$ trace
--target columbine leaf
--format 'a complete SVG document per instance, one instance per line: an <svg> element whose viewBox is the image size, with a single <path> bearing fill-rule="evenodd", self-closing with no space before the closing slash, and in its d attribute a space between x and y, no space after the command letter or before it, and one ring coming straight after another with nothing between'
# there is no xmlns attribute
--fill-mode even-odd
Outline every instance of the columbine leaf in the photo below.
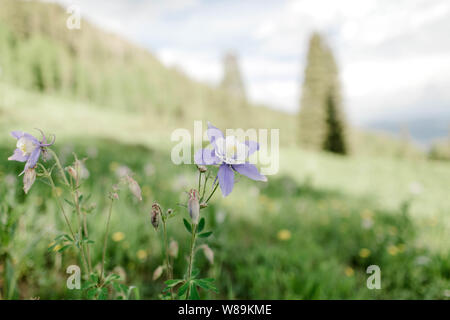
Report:
<svg viewBox="0 0 450 320"><path fill-rule="evenodd" d="M183 279L171 279L169 280L168 280L164 282L167 286L168 287L173 287L180 283L184 281Z"/></svg>
<svg viewBox="0 0 450 320"><path fill-rule="evenodd" d="M202 238L206 238L210 236L213 232L211 231L207 232L206 232L198 235L198 237Z"/></svg>
<svg viewBox="0 0 450 320"><path fill-rule="evenodd" d="M199 233L204 229L205 223L205 218L201 218L198 225L197 232L198 233Z"/></svg>
<svg viewBox="0 0 450 320"><path fill-rule="evenodd" d="M181 297L185 294L190 284L191 283L187 282L185 283L179 288L178 292L178 296Z"/></svg>
<svg viewBox="0 0 450 320"><path fill-rule="evenodd" d="M192 228L190 223L184 218L183 221L186 228L189 233L192 233Z"/></svg>
<svg viewBox="0 0 450 320"><path fill-rule="evenodd" d="M200 297L196 286L193 282L191 285L191 288L190 295L189 299L194 300L200 300Z"/></svg>

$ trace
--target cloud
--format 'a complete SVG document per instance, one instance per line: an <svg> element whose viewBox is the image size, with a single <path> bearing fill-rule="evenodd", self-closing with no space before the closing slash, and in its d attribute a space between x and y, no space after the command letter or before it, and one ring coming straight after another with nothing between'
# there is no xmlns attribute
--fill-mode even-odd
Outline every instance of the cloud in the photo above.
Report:
<svg viewBox="0 0 450 320"><path fill-rule="evenodd" d="M424 110L425 100L432 98L425 92L431 88L443 88L448 84L450 76L450 3L445 0L363 0L333 0L227 1L184 0L173 1L111 0L106 4L99 1L77 0L59 0L59 2L79 4L82 10L91 20L105 28L124 35L152 50L168 66L179 66L189 75L199 80L217 83L221 76L221 57L226 50L233 49L240 55L243 74L250 98L254 101L267 104L275 108L292 112L297 111L309 36L314 29L323 32L335 53L340 68L346 106L350 119L355 123L364 123L379 115L387 115L391 109L406 112L410 109ZM450 104L450 97L443 94L439 104Z"/></svg>

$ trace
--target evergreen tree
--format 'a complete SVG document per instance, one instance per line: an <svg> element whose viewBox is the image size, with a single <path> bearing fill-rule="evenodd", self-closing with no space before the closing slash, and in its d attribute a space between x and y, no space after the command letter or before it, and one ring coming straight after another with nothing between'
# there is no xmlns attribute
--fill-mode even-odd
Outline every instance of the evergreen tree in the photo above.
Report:
<svg viewBox="0 0 450 320"><path fill-rule="evenodd" d="M301 100L300 119L300 143L305 147L311 149L322 149L333 152L344 154L348 151L346 143L344 119L342 109L342 103L337 65L330 49L318 33L314 33L310 39Z"/></svg>
<svg viewBox="0 0 450 320"><path fill-rule="evenodd" d="M221 87L228 93L237 98L241 98L245 100L246 98L245 90L244 85L239 67L238 58L235 54L230 52L225 55L223 59L224 73L223 78L221 83Z"/></svg>

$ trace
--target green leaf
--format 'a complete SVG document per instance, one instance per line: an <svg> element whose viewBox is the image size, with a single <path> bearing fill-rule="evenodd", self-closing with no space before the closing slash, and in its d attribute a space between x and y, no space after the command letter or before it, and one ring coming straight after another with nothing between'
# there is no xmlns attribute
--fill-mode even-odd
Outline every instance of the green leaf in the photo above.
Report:
<svg viewBox="0 0 450 320"><path fill-rule="evenodd" d="M192 233L192 228L190 223L184 218L183 221L186 228L189 233Z"/></svg>
<svg viewBox="0 0 450 320"><path fill-rule="evenodd" d="M184 296L182 295L185 294L189 286L189 282L186 282L186 283L182 285L178 291L178 296L180 297Z"/></svg>
<svg viewBox="0 0 450 320"><path fill-rule="evenodd" d="M76 206L73 204L74 203L66 199L63 200L71 206L74 207Z"/></svg>
<svg viewBox="0 0 450 320"><path fill-rule="evenodd" d="M206 281L206 279L198 279L194 281L198 286L204 289L213 291L217 293L218 293L218 289L215 286L211 281ZM214 281L213 279L212 281Z"/></svg>
<svg viewBox="0 0 450 320"><path fill-rule="evenodd" d="M184 281L183 279L171 279L169 280L168 280L164 282L167 286L168 287L173 287L180 283Z"/></svg>
<svg viewBox="0 0 450 320"><path fill-rule="evenodd" d="M201 218L198 225L197 232L198 233L199 233L204 229L205 223L205 218Z"/></svg>
<svg viewBox="0 0 450 320"><path fill-rule="evenodd" d="M207 232L206 232L198 235L198 237L202 238L206 238L210 236L213 232L211 231Z"/></svg>
<svg viewBox="0 0 450 320"><path fill-rule="evenodd" d="M196 286L193 282L191 285L191 288L190 295L189 299L192 300L200 300L200 297Z"/></svg>

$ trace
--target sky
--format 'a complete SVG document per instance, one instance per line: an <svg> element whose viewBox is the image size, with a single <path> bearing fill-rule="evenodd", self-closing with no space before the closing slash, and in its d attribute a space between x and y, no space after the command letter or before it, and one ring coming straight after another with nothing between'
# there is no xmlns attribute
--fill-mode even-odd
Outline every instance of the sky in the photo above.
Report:
<svg viewBox="0 0 450 320"><path fill-rule="evenodd" d="M361 125L387 118L414 119L443 117L450 122L450 1L446 0L296 0L245 0L168 0L164 1L148 0L54 0L66 6L78 5L82 16L104 29L124 36L153 52L164 64L180 68L194 79L213 84L219 83L222 75L222 57L226 51L234 51L238 56L248 96L251 101L264 104L276 109L294 113L298 111L309 36L314 31L319 31L325 36L338 61L347 116L354 125Z"/></svg>

